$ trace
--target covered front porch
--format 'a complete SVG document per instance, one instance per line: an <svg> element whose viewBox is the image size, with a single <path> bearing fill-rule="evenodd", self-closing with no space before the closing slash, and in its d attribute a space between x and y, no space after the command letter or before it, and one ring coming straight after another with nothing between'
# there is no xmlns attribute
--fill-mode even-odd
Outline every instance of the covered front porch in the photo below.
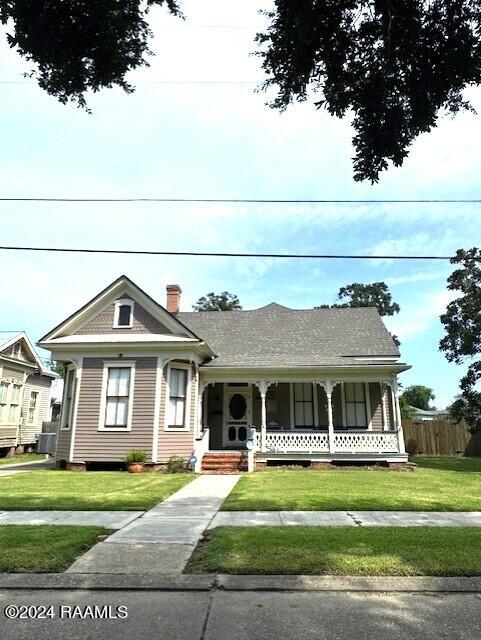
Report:
<svg viewBox="0 0 481 640"><path fill-rule="evenodd" d="M402 431L396 374L380 378L363 372L362 376L348 375L343 378L310 379L306 376L292 379L264 380L249 379L201 380L199 407L199 438L203 438L205 451L254 450L257 463L279 460L306 460L323 462L342 461L374 462L379 461L391 463L407 461Z"/></svg>

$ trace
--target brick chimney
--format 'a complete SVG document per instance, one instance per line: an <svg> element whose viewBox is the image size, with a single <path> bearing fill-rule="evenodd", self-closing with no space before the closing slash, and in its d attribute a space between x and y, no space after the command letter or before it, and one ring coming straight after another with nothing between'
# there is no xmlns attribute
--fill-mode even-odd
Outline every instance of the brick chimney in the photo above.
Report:
<svg viewBox="0 0 481 640"><path fill-rule="evenodd" d="M180 299L182 291L180 286L176 284L171 285L167 285L166 288L167 295L166 298L166 308L170 313L175 314L179 312L180 308Z"/></svg>

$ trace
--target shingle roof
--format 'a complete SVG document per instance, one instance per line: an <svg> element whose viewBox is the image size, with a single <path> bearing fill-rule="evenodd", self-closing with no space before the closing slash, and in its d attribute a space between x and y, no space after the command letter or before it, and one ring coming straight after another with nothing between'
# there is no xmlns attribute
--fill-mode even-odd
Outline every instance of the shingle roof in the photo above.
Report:
<svg viewBox="0 0 481 640"><path fill-rule="evenodd" d="M209 312L182 312L177 314L178 318L208 343L218 357L207 365L212 367L229 366L238 367L261 366L285 367L334 365L360 363L352 357L399 357L398 349L375 308L355 308L295 310L272 303L259 309L247 311Z"/></svg>

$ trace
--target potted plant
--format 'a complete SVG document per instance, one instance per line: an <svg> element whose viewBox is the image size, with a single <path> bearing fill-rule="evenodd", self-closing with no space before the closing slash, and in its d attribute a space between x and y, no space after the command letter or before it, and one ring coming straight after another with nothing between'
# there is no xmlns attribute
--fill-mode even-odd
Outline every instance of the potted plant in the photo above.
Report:
<svg viewBox="0 0 481 640"><path fill-rule="evenodd" d="M147 452L143 450L129 450L125 456L124 460L127 466L127 471L130 473L139 473L143 472L145 462L148 456Z"/></svg>

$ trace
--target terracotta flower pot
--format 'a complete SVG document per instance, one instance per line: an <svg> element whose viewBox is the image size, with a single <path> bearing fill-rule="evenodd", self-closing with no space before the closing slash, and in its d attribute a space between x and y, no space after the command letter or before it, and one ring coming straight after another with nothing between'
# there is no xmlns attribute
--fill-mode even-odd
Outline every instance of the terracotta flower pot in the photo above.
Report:
<svg viewBox="0 0 481 640"><path fill-rule="evenodd" d="M140 462L131 462L133 463L129 463L127 467L127 471L130 473L142 473L144 470L144 463Z"/></svg>

